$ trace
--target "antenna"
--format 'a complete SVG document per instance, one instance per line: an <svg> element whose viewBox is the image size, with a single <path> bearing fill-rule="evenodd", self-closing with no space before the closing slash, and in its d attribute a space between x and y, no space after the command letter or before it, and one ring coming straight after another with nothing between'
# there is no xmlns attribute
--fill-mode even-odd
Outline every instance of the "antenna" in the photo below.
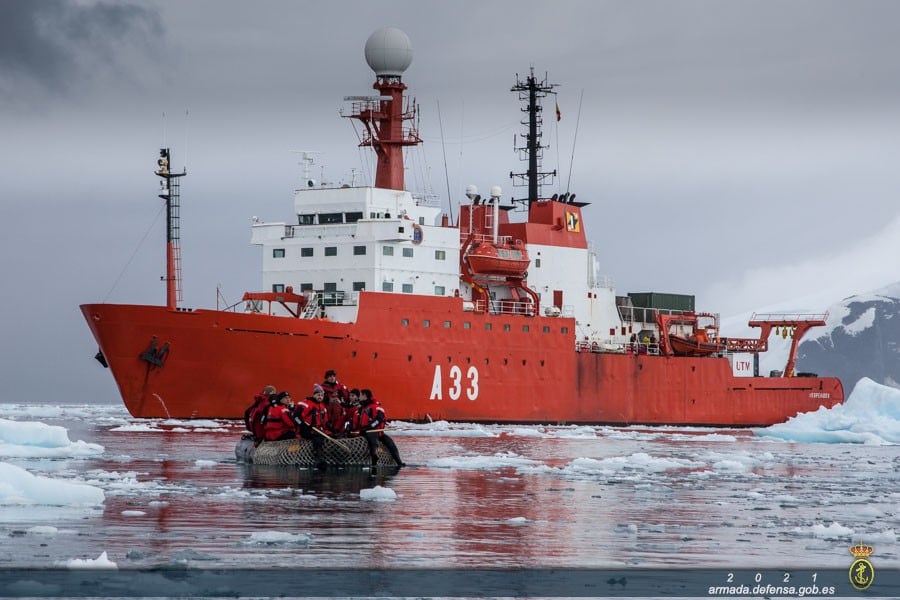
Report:
<svg viewBox="0 0 900 600"><path fill-rule="evenodd" d="M573 137L573 146L570 161L569 173L566 186L566 192L568 195L574 161L575 148L580 121L584 90L582 88L579 103L578 114L576 120L575 133ZM574 198L574 193L571 197Z"/></svg>
<svg viewBox="0 0 900 600"><path fill-rule="evenodd" d="M446 153L446 148L441 113L439 99L437 102L437 107L442 146L444 166L445 175L448 197L448 203L450 215L450 222L453 222L452 198L451 194L448 169Z"/></svg>
<svg viewBox="0 0 900 600"><path fill-rule="evenodd" d="M323 153L319 151L291 151L292 153L301 155L299 164L303 167L303 173L302 177L304 185L307 187L312 188L316 186L316 181L311 178L311 167L315 161L315 156Z"/></svg>
<svg viewBox="0 0 900 600"><path fill-rule="evenodd" d="M525 145L514 148L525 156L522 160L528 160L528 170L523 173L509 173L515 187L527 185L528 189L527 198L518 200L530 203L538 201L540 185L556 175L556 171L548 172L542 172L538 170L544 147L540 143L543 108L538 100L551 93L556 84L548 84L546 74L543 80L538 82L534 74L533 65L528 76L523 82L517 75L516 85L510 89L514 92L518 92L519 100L526 102L526 106L520 110L528 115L520 122L528 127L528 133L522 136L525 140Z"/></svg>

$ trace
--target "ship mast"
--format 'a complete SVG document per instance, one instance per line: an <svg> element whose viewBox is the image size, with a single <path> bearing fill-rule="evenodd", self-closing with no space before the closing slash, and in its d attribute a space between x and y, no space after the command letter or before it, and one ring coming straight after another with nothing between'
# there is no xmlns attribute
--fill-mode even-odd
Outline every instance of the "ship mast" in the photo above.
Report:
<svg viewBox="0 0 900 600"><path fill-rule="evenodd" d="M516 200L520 202L528 201L529 205L539 199L540 185L551 182L557 171L547 172L539 171L542 154L542 150L547 147L540 144L542 119L542 106L538 101L551 93L556 84L548 84L546 76L538 83L532 66L528 77L523 81L517 76L516 85L510 89L514 92L518 92L520 100L527 104L520 110L528 114L520 123L528 127L528 133L522 136L525 142L525 146L516 146L514 140L514 148L528 163L527 171L523 173L509 173L515 187L528 186L527 198Z"/></svg>
<svg viewBox="0 0 900 600"><path fill-rule="evenodd" d="M403 96L407 87L400 78L412 62L412 48L408 37L402 30L392 27L376 30L368 39L365 48L365 56L368 64L377 76L373 88L380 92L380 96L372 97L351 96L344 99L351 102L351 114L343 115L363 122L365 130L359 145L372 147L376 151L377 162L374 186L379 188L405 190L403 148L421 143L416 124L417 116L416 104ZM412 121L411 125L404 127L404 121Z"/></svg>
<svg viewBox="0 0 900 600"><path fill-rule="evenodd" d="M163 147L160 151L155 174L161 178L159 198L163 199L166 204L166 273L165 277L166 287L166 305L169 310L176 310L178 302L182 299L182 277L180 243L180 191L179 178L186 175L186 170L180 173L174 173L170 171L170 150Z"/></svg>

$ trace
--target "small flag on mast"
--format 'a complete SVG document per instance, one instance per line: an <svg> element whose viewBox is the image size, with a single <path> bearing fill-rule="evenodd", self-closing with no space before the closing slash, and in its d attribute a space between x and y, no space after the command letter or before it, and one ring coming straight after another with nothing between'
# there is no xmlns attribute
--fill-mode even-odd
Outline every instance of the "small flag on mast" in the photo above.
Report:
<svg viewBox="0 0 900 600"><path fill-rule="evenodd" d="M556 106L556 115L557 121L558 123L561 119L561 113L560 108L557 101Z"/></svg>

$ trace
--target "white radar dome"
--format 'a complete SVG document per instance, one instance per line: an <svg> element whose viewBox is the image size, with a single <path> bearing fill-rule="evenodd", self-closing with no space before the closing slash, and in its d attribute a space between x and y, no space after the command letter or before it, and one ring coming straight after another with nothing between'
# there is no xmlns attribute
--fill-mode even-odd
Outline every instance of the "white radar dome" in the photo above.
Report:
<svg viewBox="0 0 900 600"><path fill-rule="evenodd" d="M395 27L384 27L371 34L365 45L365 58L371 69L379 76L400 76L412 64L413 50L408 36L401 30Z"/></svg>

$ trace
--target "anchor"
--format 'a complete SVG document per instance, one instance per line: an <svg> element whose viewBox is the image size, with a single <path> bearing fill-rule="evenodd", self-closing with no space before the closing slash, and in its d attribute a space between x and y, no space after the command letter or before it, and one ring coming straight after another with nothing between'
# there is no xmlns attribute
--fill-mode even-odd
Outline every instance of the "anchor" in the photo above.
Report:
<svg viewBox="0 0 900 600"><path fill-rule="evenodd" d="M147 349L139 355L139 358L155 366L162 367L169 350L169 343L165 342L162 347L158 347L158 340L156 336L153 336Z"/></svg>

